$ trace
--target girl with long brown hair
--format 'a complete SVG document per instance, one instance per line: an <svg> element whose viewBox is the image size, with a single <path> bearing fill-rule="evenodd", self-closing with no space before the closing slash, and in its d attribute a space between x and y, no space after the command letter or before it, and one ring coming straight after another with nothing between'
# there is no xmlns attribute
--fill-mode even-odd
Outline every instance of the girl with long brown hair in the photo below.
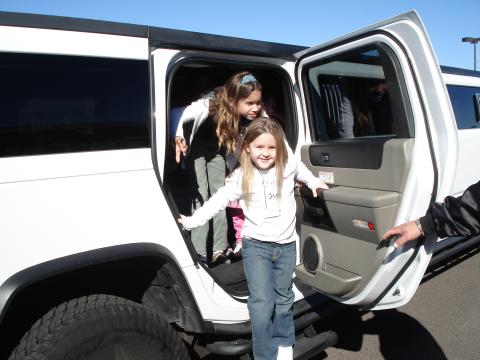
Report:
<svg viewBox="0 0 480 360"><path fill-rule="evenodd" d="M233 170L237 162L236 153L248 123L259 116L266 116L262 104L262 88L260 83L251 72L244 71L235 74L228 79L225 84L209 94L187 106L180 117L175 136L176 163L180 163L182 156L185 157L185 165L189 176L192 180L194 193L192 208L193 212L199 207L224 184L226 173ZM227 246L227 222L224 210L213 218L213 249L211 259L212 264L223 262L226 258L223 251ZM194 247L201 258L207 259L207 239L209 225L205 225L193 231L191 236ZM243 212L237 207L231 210L238 244L240 240L240 229L243 222ZM188 143L184 135L184 125L189 122L193 123Z"/></svg>

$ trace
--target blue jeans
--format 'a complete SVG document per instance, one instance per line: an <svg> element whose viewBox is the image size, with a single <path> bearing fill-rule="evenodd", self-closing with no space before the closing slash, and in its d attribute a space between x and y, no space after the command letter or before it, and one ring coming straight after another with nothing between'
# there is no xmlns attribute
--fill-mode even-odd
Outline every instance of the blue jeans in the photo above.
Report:
<svg viewBox="0 0 480 360"><path fill-rule="evenodd" d="M249 291L248 306L251 322L254 360L275 360L278 346L293 346L295 338L292 307L294 300L294 294L292 289L293 275L296 259L296 243L282 244L264 242L244 237L242 252L244 268Z"/></svg>

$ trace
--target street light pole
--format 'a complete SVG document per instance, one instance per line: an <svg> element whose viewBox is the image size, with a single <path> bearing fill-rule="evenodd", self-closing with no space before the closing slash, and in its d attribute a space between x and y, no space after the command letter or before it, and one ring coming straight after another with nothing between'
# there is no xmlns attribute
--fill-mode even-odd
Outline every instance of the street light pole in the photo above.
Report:
<svg viewBox="0 0 480 360"><path fill-rule="evenodd" d="M477 65L476 56L476 45L479 41L480 43L480 37L463 37L462 40L462 42L466 42L470 43L474 45L474 69L476 72L476 63Z"/></svg>

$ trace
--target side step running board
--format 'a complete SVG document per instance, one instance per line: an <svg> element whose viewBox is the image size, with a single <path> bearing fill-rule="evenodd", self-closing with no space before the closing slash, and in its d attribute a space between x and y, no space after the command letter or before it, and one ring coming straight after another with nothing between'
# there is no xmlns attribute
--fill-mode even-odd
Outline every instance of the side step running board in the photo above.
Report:
<svg viewBox="0 0 480 360"><path fill-rule="evenodd" d="M436 248L428 266L428 268L431 268L453 256L457 255L466 250L472 248L480 243L480 236L475 236L464 240L458 241L458 238L452 238L444 240L437 244L437 248ZM452 241L448 240L452 239Z"/></svg>
<svg viewBox="0 0 480 360"><path fill-rule="evenodd" d="M332 331L326 331L311 337L304 337L296 340L293 353L294 355L294 360L305 360L310 359L324 351L326 349L336 344L338 338L336 333Z"/></svg>
<svg viewBox="0 0 480 360"><path fill-rule="evenodd" d="M336 333L332 331L326 331L310 337L305 336L297 339L294 348L294 360L305 360L310 359L324 351L326 349L336 344L338 338ZM241 360L252 359L250 354L251 350L251 340L237 340L235 341L221 341L204 345L204 348L211 353L213 353L225 356L241 356Z"/></svg>

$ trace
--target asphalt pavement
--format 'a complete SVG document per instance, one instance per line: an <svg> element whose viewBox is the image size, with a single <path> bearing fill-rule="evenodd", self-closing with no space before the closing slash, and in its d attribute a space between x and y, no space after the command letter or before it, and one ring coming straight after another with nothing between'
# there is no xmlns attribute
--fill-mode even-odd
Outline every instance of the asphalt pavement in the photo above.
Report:
<svg viewBox="0 0 480 360"><path fill-rule="evenodd" d="M327 349L325 353L314 359L343 360L371 360L382 359L393 360L438 359L461 360L480 359L480 248L475 248L452 259L427 272L422 283L411 301L406 305L397 309L371 312L361 312L351 308L331 320L331 327L336 329L339 336L339 343L333 348Z"/></svg>

